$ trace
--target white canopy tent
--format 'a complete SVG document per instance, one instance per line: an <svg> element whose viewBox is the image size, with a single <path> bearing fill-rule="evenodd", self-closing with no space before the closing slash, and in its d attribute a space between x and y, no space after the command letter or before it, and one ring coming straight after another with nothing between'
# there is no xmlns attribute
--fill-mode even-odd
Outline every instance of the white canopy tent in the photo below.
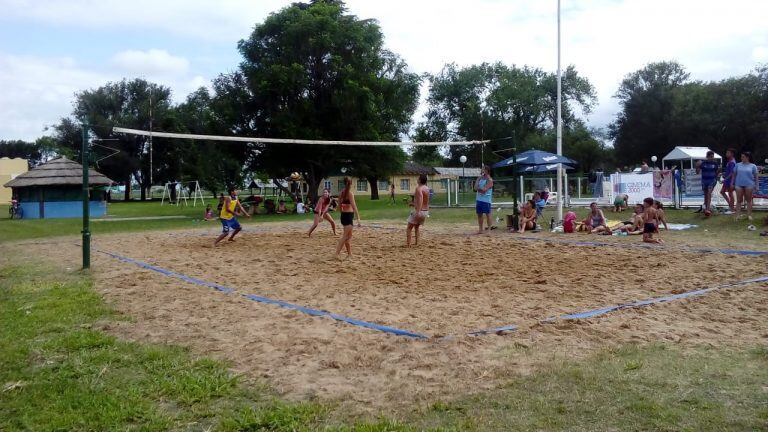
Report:
<svg viewBox="0 0 768 432"><path fill-rule="evenodd" d="M670 168L676 165L682 169L694 169L696 161L706 159L706 153L711 150L707 147L699 147L677 146L662 159L662 168ZM715 153L715 159L723 160L719 154Z"/></svg>

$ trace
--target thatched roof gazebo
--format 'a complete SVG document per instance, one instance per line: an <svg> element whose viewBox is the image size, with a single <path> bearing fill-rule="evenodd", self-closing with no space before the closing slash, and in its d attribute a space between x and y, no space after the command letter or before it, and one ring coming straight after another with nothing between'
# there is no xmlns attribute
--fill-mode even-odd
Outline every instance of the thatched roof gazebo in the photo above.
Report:
<svg viewBox="0 0 768 432"><path fill-rule="evenodd" d="M60 157L40 165L8 182L3 186L12 188L13 194L20 202L24 218L55 218L82 217L82 165L64 157ZM90 198L91 202L90 209L92 216L103 216L106 212L106 205L104 201L104 193L95 193L93 187L108 186L114 182L94 169L89 169L89 186L91 190Z"/></svg>

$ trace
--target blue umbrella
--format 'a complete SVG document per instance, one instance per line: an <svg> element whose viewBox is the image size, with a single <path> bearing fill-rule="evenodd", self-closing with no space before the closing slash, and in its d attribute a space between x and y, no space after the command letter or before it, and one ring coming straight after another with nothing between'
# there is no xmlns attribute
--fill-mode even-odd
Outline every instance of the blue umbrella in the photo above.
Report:
<svg viewBox="0 0 768 432"><path fill-rule="evenodd" d="M556 171L558 164L547 164L545 165L523 165L518 169L518 173L540 173ZM570 170L575 169L569 165L563 164L563 170Z"/></svg>
<svg viewBox="0 0 768 432"><path fill-rule="evenodd" d="M495 168L506 167L514 164L516 159L516 164L523 166L531 166L551 165L560 163L572 166L577 165L577 162L566 157L539 150L528 150L517 155L498 162L491 167Z"/></svg>

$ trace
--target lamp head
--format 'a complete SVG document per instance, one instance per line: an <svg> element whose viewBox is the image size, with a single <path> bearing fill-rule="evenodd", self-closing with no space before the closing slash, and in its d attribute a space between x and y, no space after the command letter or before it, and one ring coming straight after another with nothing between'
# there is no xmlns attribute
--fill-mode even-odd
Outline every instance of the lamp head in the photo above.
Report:
<svg viewBox="0 0 768 432"><path fill-rule="evenodd" d="M460 156L459 160L462 164L466 163L467 159L467 157L463 155L461 156Z"/></svg>

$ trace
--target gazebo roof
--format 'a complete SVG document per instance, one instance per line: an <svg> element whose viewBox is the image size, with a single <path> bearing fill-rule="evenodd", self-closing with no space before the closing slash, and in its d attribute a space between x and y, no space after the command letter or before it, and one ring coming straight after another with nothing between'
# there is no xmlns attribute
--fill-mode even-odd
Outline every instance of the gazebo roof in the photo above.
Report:
<svg viewBox="0 0 768 432"><path fill-rule="evenodd" d="M42 164L4 184L5 187L17 188L43 186L64 185L82 185L82 165L75 162L64 157L60 157ZM99 186L112 184L114 182L102 174L92 169L89 169L89 186Z"/></svg>

